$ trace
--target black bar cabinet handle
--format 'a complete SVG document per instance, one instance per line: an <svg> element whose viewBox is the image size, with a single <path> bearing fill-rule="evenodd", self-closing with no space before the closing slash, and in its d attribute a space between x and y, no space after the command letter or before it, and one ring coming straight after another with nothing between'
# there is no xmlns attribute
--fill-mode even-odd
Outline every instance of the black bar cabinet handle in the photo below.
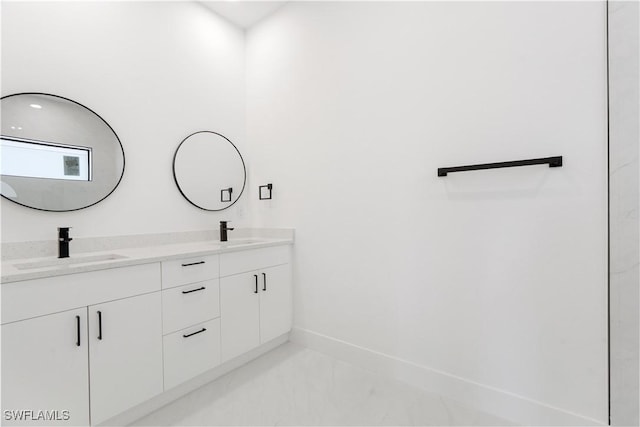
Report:
<svg viewBox="0 0 640 427"><path fill-rule="evenodd" d="M255 291L254 293L258 294L258 275L255 275L254 273L255 283Z"/></svg>
<svg viewBox="0 0 640 427"><path fill-rule="evenodd" d="M101 311L97 311L98 317L98 340L102 340L102 315Z"/></svg>
<svg viewBox="0 0 640 427"><path fill-rule="evenodd" d="M501 162L481 164L461 166L438 168L438 176L441 177L447 176L448 173L453 172L461 172L466 171L490 169L525 166L543 164L547 164L551 167L561 167L563 164L563 160L562 156L541 158L521 160Z"/></svg>
<svg viewBox="0 0 640 427"><path fill-rule="evenodd" d="M76 322L77 336L76 345L79 346L81 345L81 339L80 334L81 336L80 327L80 316L76 316Z"/></svg>
<svg viewBox="0 0 640 427"><path fill-rule="evenodd" d="M187 291L182 291L182 294L188 294L193 292L202 291L200 290L204 290L206 289L204 286L196 289L194 289Z"/></svg>
<svg viewBox="0 0 640 427"><path fill-rule="evenodd" d="M188 334L183 334L183 337L186 338L190 337L192 336L206 331L206 328L203 327L201 330Z"/></svg>
<svg viewBox="0 0 640 427"><path fill-rule="evenodd" d="M205 261L201 261L197 262L189 263L185 264L181 264L183 268L184 267L192 266L194 265L205 264Z"/></svg>
<svg viewBox="0 0 640 427"><path fill-rule="evenodd" d="M263 277L263 291L266 291L267 290L266 285L266 273L262 273Z"/></svg>

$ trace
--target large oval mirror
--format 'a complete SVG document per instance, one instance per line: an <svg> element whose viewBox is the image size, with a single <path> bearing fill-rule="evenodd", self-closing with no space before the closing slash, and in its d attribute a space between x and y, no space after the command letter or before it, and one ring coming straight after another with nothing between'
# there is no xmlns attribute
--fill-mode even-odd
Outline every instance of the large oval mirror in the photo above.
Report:
<svg viewBox="0 0 640 427"><path fill-rule="evenodd" d="M25 207L48 211L72 211L92 206L111 194L122 179L125 164L124 153L120 140L112 128L97 114L85 106L64 97L41 93L22 93L1 97L1 196Z"/></svg>
<svg viewBox="0 0 640 427"><path fill-rule="evenodd" d="M174 178L180 192L193 205L201 209L211 211L218 211L228 208L238 200L244 190L246 179L246 170L244 161L238 149L229 139L218 133L210 131L200 131L187 136L179 145L174 155L173 168Z"/></svg>

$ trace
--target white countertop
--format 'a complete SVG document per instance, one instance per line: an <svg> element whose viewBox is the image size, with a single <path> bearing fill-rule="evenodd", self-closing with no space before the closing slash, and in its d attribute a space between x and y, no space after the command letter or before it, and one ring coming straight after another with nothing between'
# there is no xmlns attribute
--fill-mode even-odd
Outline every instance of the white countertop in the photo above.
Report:
<svg viewBox="0 0 640 427"><path fill-rule="evenodd" d="M252 237L251 238L233 239L228 242L212 241L199 241L184 243L159 245L144 247L115 249L99 252L85 252L62 259L51 257L7 260L2 262L0 280L2 284L27 280L85 272L164 261L168 260L217 254L284 245L293 244L293 238L278 238ZM35 268L19 268L23 264L35 264L33 263L54 264ZM103 256L107 257L110 255L119 256L115 259L95 260Z"/></svg>

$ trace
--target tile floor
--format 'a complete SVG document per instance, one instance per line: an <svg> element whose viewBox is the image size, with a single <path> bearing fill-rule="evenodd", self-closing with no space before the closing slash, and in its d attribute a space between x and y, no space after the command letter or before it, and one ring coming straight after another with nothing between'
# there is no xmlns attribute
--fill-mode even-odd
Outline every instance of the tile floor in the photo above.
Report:
<svg viewBox="0 0 640 427"><path fill-rule="evenodd" d="M292 343L287 343L135 422L136 426L158 426L195 425L204 426L237 425L353 426L370 425L480 425L489 426L514 424L497 417L478 411L459 403L392 379L381 376L353 365Z"/></svg>

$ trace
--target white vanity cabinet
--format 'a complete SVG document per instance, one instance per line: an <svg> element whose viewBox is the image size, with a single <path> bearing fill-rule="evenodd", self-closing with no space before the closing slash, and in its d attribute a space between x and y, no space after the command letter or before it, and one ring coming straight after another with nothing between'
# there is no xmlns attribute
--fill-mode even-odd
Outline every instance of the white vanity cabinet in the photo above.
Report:
<svg viewBox="0 0 640 427"><path fill-rule="evenodd" d="M89 425L89 388L88 365L87 308L80 308L2 325L2 404L4 425ZM36 410L59 411L53 417L39 422L25 419L23 423L14 419L20 417L18 411ZM6 411L16 412L8 420Z"/></svg>
<svg viewBox="0 0 640 427"><path fill-rule="evenodd" d="M220 361L220 319L216 318L167 335L163 336L165 369L164 382L167 390L180 384L219 365Z"/></svg>
<svg viewBox="0 0 640 427"><path fill-rule="evenodd" d="M291 329L292 307L290 245L285 243L261 248L246 249L235 247L215 249L200 256L174 254L134 265L129 258L124 266L72 273L58 266L49 275L2 283L1 338L2 425L97 425L127 416L176 394L233 367L234 363L219 365L284 335Z"/></svg>
<svg viewBox="0 0 640 427"><path fill-rule="evenodd" d="M220 264L221 275L227 275L220 278L221 332L222 361L229 360L289 331L291 327L292 316L291 289L291 274L288 247L278 247L252 250L221 255Z"/></svg>
<svg viewBox="0 0 640 427"><path fill-rule="evenodd" d="M260 273L262 277L264 286L260 290L260 343L265 343L289 331L292 325L292 302L291 279L291 268L290 264L285 264L262 270Z"/></svg>
<svg viewBox="0 0 640 427"><path fill-rule="evenodd" d="M181 259L162 262L162 283L164 371L164 389L168 390L220 364L220 315L219 292L219 259L217 255L195 258Z"/></svg>
<svg viewBox="0 0 640 427"><path fill-rule="evenodd" d="M151 293L88 307L89 325L89 350L90 370L91 416L92 425L98 424L119 413L151 398L163 392L162 356L161 297L160 292Z"/></svg>
<svg viewBox="0 0 640 427"><path fill-rule="evenodd" d="M2 284L2 399L3 421L5 425L18 424L41 425L57 424L72 425L95 425L162 392L162 344L160 278L160 265L156 263L123 268ZM6 411L34 411L24 423L7 420ZM39 411L50 411L42 416L60 418L60 420L39 418ZM69 411L67 420L63 411Z"/></svg>
<svg viewBox="0 0 640 427"><path fill-rule="evenodd" d="M163 290L162 295L163 317L163 330L165 335L220 316L219 297L219 280L217 278L168 289Z"/></svg>
<svg viewBox="0 0 640 427"><path fill-rule="evenodd" d="M194 257L165 261L162 262L162 288L165 289L181 285L198 282L213 278L218 278L219 272L219 259L218 255L206 255L208 256Z"/></svg>
<svg viewBox="0 0 640 427"><path fill-rule="evenodd" d="M257 271L220 278L221 316L222 360L225 361L244 353L259 345L260 341L259 329L260 325L260 312L259 286L257 278Z"/></svg>

